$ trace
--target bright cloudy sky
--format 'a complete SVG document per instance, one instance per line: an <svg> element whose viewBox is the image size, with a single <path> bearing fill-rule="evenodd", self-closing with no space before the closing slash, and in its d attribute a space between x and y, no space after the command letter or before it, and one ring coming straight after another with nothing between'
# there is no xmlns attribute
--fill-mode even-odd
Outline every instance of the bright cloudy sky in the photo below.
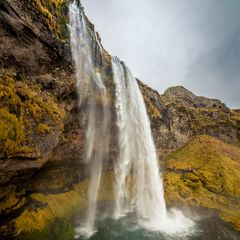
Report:
<svg viewBox="0 0 240 240"><path fill-rule="evenodd" d="M135 76L153 88L157 89L161 94L167 88L171 86L182 85L197 94L213 98L219 98L229 106L233 108L240 108L240 0L82 0L85 11L90 20L94 23L96 30L100 33L104 47L113 55L120 57L131 69Z"/></svg>

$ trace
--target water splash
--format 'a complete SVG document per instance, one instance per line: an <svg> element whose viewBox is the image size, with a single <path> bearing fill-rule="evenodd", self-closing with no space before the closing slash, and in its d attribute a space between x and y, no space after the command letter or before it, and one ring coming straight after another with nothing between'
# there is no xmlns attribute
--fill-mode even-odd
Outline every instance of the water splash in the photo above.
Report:
<svg viewBox="0 0 240 240"><path fill-rule="evenodd" d="M167 212L164 196L163 184L161 176L159 172L158 160L153 139L151 133L150 122L148 118L144 101L137 82L129 69L116 57L112 57L112 64L114 76L114 80L116 85L116 101L117 123L119 130L119 141L120 153L114 167L116 183L115 184L115 208L114 217L118 219L123 216L129 211L135 211L139 224L149 229L163 231L172 233L184 231L193 225L192 221L185 218L180 212L176 211Z"/></svg>
<svg viewBox="0 0 240 240"><path fill-rule="evenodd" d="M89 168L89 172L90 184L88 192L88 205L85 219L79 228L76 229L76 236L82 235L89 237L95 232L94 225L97 208L97 200L98 192L101 180L103 159L108 155L108 129L110 114L108 108L105 107L104 102L106 98L106 91L101 74L96 66L96 55L100 53L102 56L102 48L98 39L97 40L97 35L91 37L83 11L75 0L69 7L69 15L70 21L69 25L70 31L70 36L72 55L75 65L75 70L77 82L76 86L79 98L78 103L79 109L84 109L84 115L83 119L80 119L86 132L85 161Z"/></svg>

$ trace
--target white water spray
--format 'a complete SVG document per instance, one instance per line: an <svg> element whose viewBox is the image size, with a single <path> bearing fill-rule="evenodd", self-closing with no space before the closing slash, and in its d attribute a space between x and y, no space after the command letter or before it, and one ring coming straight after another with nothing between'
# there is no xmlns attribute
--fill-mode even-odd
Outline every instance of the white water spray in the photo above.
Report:
<svg viewBox="0 0 240 240"><path fill-rule="evenodd" d="M115 215L116 217L124 215L127 210L128 212L129 202L128 187L126 184L128 178L132 173L133 181L133 194L131 204L137 211L138 215L144 218L166 219L166 208L163 193L162 182L158 170L157 157L153 140L151 134L150 123L146 111L143 98L136 81L127 67L116 57L112 59L112 63L116 88L116 98L117 124L119 128L119 138L120 154L114 168L116 177L116 210Z"/></svg>
<svg viewBox="0 0 240 240"><path fill-rule="evenodd" d="M97 198L101 180L102 170L102 162L108 153L108 133L109 111L104 105L104 100L106 97L106 90L100 72L96 70L95 62L97 53L102 54L102 48L96 34L92 37L90 34L83 11L78 5L75 0L69 7L69 11L70 25L69 23L71 38L70 36L72 55L75 64L77 84L77 88L79 99L78 103L79 107L84 109L84 118L80 119L83 123L86 133L85 159L89 167L90 186L88 192L88 204L85 221L82 224L82 226L76 229L76 236L82 235L89 237L95 232L94 225L97 208ZM97 46L93 45L97 42Z"/></svg>
<svg viewBox="0 0 240 240"><path fill-rule="evenodd" d="M119 144L120 150L119 156L114 167L116 183L115 184L115 210L114 214L115 218L123 217L129 211L134 211L137 215L139 224L151 230L158 230L173 233L183 231L192 226L192 222L186 218L179 212L168 214L166 208L164 197L163 183L159 171L158 160L153 139L151 133L150 122L148 118L143 98L136 80L128 68L116 57L112 57L112 64L116 89L116 99L117 123L119 130ZM129 185L129 180L130 174L132 179Z"/></svg>

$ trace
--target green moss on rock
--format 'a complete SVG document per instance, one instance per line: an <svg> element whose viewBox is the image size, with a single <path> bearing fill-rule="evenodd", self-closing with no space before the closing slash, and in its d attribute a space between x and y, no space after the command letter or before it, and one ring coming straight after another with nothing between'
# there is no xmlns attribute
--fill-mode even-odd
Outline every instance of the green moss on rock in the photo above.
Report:
<svg viewBox="0 0 240 240"><path fill-rule="evenodd" d="M69 191L56 194L46 194L40 193L32 194L31 198L39 202L44 203L44 207L36 209L25 209L23 213L18 217L11 222L14 224L15 231L15 235L16 239L28 239L32 240L39 239L61 239L61 233L60 226L66 226L63 228L67 231L64 234L65 238L62 239L72 239L73 235L74 223L74 217L86 208L87 204L87 191L89 184L89 180L87 179L77 184ZM113 191L112 187L113 177L111 173L105 173L102 178L102 182L101 187L99 192L99 196L98 200L101 201L111 200L113 197ZM54 228L57 231L54 234Z"/></svg>
<svg viewBox="0 0 240 240"><path fill-rule="evenodd" d="M51 124L53 126L64 117L64 112L58 106L51 97L46 97L40 92L29 87L22 82L18 82L9 76L0 77L0 151L6 156L13 156L21 154L26 154L32 152L31 148L33 148L35 130L37 130L46 135L50 133Z"/></svg>
<svg viewBox="0 0 240 240"><path fill-rule="evenodd" d="M43 18L46 25L49 31L54 34L57 38L61 40L62 43L66 42L68 37L67 22L68 22L67 7L68 1L66 0L33 0L35 1L31 1L35 10L39 13L40 13Z"/></svg>
<svg viewBox="0 0 240 240"><path fill-rule="evenodd" d="M143 95L144 99L147 109L147 110L151 117L151 118L155 119L153 118L158 118L160 117L160 113L159 111L148 98L146 95Z"/></svg>
<svg viewBox="0 0 240 240"><path fill-rule="evenodd" d="M37 129L38 133L42 134L46 134L50 133L51 129L50 127L46 125L41 123L42 124L39 124Z"/></svg>
<svg viewBox="0 0 240 240"><path fill-rule="evenodd" d="M25 191L23 190L19 191L16 186L10 185L6 186L1 186L0 194L1 198L0 205L0 214L6 214L22 206L26 203L26 198L24 197Z"/></svg>

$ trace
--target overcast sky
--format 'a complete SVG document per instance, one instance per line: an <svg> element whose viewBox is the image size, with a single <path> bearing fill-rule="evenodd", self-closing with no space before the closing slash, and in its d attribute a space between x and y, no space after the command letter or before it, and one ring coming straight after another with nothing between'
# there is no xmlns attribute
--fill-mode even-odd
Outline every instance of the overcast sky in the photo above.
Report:
<svg viewBox="0 0 240 240"><path fill-rule="evenodd" d="M240 108L240 0L82 0L87 15L94 24L96 29L101 35L103 45L112 55L116 55L125 61L134 74L134 75L153 88L157 89L161 94L169 86L183 85L196 94L214 98L219 98L229 106L233 108Z"/></svg>

